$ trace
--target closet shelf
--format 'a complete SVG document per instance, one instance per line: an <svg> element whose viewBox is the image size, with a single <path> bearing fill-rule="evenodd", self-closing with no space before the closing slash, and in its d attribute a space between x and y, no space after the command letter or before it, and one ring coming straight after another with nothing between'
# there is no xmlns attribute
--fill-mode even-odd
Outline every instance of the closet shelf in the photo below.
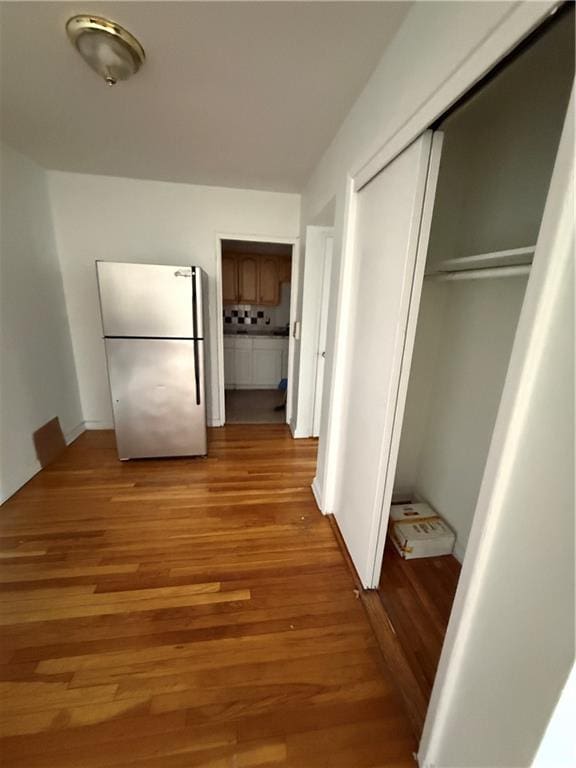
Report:
<svg viewBox="0 0 576 768"><path fill-rule="evenodd" d="M436 281L457 281L477 279L496 278L509 277L529 274L531 269L530 265L513 265L491 268L473 269L458 271L429 273L425 275L425 278Z"/></svg>
<svg viewBox="0 0 576 768"><path fill-rule="evenodd" d="M502 275L524 274L528 272L533 259L536 246L527 246L525 247L444 260L438 263L433 272L426 273L426 277L461 279L483 276L487 277L496 276L498 270L503 270Z"/></svg>

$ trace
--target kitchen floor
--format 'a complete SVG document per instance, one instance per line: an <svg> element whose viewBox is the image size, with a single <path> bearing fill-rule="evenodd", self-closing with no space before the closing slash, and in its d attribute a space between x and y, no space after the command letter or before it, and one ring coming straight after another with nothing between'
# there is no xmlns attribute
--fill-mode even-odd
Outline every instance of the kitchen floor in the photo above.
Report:
<svg viewBox="0 0 576 768"><path fill-rule="evenodd" d="M225 390L226 424L247 424L252 423L259 424L274 423L281 424L286 422L285 408L278 411L274 408L283 404L285 399L285 393L277 389L258 389L254 390Z"/></svg>
<svg viewBox="0 0 576 768"><path fill-rule="evenodd" d="M209 430L209 456L205 459L117 461L112 431L88 431L6 503L2 511L0 591L2 636L0 747L3 764L15 768L176 768L241 766L287 768L413 768L414 739L405 709L380 655L376 639L328 519L319 514L310 489L316 462L317 441L292 439L286 425L242 425Z"/></svg>

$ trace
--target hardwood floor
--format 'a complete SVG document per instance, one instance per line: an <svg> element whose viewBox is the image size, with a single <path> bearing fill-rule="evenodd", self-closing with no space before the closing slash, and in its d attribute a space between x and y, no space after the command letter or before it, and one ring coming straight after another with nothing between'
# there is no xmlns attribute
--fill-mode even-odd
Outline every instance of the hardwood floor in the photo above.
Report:
<svg viewBox="0 0 576 768"><path fill-rule="evenodd" d="M402 693L417 736L421 734L461 569L459 562L452 555L410 560L406 561L399 556L390 541L387 541L378 591L363 597L387 664Z"/></svg>
<svg viewBox="0 0 576 768"><path fill-rule="evenodd" d="M95 768L107 766L142 768L320 768L412 767L415 742L403 704L382 663L378 645L328 521L316 509L309 486L314 472L316 441L292 440L284 425L231 426L210 431L209 459L117 462L112 432L86 432L55 463L38 475L2 507L0 590L2 646L0 651L2 764L14 768Z"/></svg>

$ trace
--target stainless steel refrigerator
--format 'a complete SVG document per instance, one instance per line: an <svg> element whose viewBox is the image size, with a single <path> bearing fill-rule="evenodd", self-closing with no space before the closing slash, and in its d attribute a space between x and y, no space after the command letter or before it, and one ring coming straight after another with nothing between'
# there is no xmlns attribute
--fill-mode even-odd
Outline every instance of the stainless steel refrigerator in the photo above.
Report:
<svg viewBox="0 0 576 768"><path fill-rule="evenodd" d="M204 338L203 297L206 279L199 267L138 264L96 261L103 330L119 459L203 455L207 453L204 365Z"/></svg>

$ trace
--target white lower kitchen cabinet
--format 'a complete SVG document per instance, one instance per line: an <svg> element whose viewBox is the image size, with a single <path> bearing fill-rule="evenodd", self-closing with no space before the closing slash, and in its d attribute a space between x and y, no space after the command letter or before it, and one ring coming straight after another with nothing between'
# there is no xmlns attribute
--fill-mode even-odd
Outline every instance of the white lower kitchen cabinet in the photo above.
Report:
<svg viewBox="0 0 576 768"><path fill-rule="evenodd" d="M225 388L231 388L235 386L236 379L235 366L235 349L233 345L227 343L226 338L224 341L224 368Z"/></svg>
<svg viewBox="0 0 576 768"><path fill-rule="evenodd" d="M253 342L252 358L253 386L257 388L263 387L270 388L276 388L282 377L282 347L275 339L263 338L255 338Z"/></svg>
<svg viewBox="0 0 576 768"><path fill-rule="evenodd" d="M244 338L235 338L234 357L234 382L236 388L248 388L252 385L253 377L253 368L252 339Z"/></svg>
<svg viewBox="0 0 576 768"><path fill-rule="evenodd" d="M255 336L250 338L245 336L224 336L224 353L225 385L226 389L276 389L281 379L287 377L288 339L283 337L271 337Z"/></svg>

